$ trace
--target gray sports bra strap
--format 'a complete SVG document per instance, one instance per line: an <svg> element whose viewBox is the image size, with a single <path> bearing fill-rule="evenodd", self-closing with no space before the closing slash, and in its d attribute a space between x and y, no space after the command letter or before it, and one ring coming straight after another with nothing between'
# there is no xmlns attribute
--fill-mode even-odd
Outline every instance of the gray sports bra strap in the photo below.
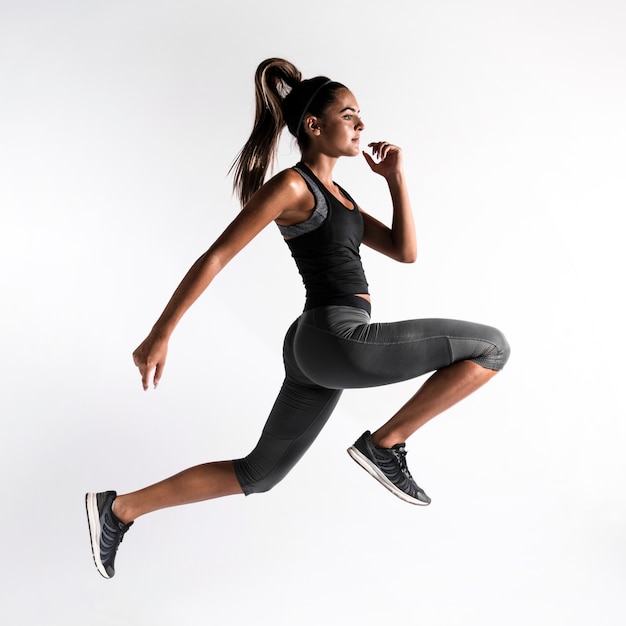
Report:
<svg viewBox="0 0 626 626"><path fill-rule="evenodd" d="M309 218L303 222L297 224L286 226L278 225L279 230L285 239L292 239L296 237L312 231L321 226L327 217L329 209L326 197L312 178L308 174L298 167L293 167L304 179L315 200L315 204L313 212Z"/></svg>

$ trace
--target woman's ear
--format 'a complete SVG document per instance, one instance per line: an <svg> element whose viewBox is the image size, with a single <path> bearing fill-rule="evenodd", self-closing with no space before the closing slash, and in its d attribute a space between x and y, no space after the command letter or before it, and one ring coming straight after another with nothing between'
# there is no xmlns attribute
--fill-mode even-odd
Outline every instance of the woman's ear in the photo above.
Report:
<svg viewBox="0 0 626 626"><path fill-rule="evenodd" d="M305 130L310 133L317 136L321 135L321 122L316 116L310 115L305 118L304 122Z"/></svg>

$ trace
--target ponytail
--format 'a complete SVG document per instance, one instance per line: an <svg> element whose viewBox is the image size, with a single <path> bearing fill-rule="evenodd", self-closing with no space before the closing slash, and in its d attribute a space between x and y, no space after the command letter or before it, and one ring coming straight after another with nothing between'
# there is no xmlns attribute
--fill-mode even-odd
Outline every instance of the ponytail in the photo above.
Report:
<svg viewBox="0 0 626 626"><path fill-rule="evenodd" d="M234 173L233 188L243 206L264 182L267 172L272 166L281 132L286 123L283 118L282 103L284 98L301 80L301 72L292 64L280 58L271 58L262 62L258 67L255 74L255 89L256 109L254 125L250 137L236 158L231 168Z"/></svg>
<svg viewBox="0 0 626 626"><path fill-rule="evenodd" d="M254 125L250 137L235 159L230 169L234 174L233 189L243 206L263 184L267 173L274 162L281 132L285 126L297 140L301 150L307 147L309 138L302 130L306 112L320 117L325 109L336 99L338 91L346 87L323 76L302 81L301 72L291 63L281 58L268 58L258 66L255 75L255 92L256 108Z"/></svg>

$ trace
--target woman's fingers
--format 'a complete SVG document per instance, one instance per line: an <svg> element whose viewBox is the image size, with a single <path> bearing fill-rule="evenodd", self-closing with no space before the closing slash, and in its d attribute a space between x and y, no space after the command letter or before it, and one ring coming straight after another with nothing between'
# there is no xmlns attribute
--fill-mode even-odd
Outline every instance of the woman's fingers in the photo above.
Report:
<svg viewBox="0 0 626 626"><path fill-rule="evenodd" d="M386 158L390 151L396 151L400 149L389 142L382 141L380 142L373 142L367 145L372 149L373 154L380 160L384 160Z"/></svg>
<svg viewBox="0 0 626 626"><path fill-rule="evenodd" d="M156 364L155 371L153 381L154 387L155 389L158 385L162 375L163 369L165 364L164 360Z"/></svg>
<svg viewBox="0 0 626 626"><path fill-rule="evenodd" d="M384 142L373 142L367 145L372 149L372 153L376 158L380 159L381 157L381 149L384 144Z"/></svg>
<svg viewBox="0 0 626 626"><path fill-rule="evenodd" d="M372 170L374 170L376 163L370 154L364 151L362 153L366 161Z"/></svg>
<svg viewBox="0 0 626 626"><path fill-rule="evenodd" d="M133 352L133 360L140 372L143 389L147 390L149 386L152 373L155 372L152 381L155 388L156 388L161 378L165 364L167 352L167 345L159 342L156 345L147 339Z"/></svg>
<svg viewBox="0 0 626 626"><path fill-rule="evenodd" d="M402 159L401 150L399 147L384 141L368 143L368 147L372 150L372 155L362 152L365 158L372 171L383 176L387 176L402 170Z"/></svg>
<svg viewBox="0 0 626 626"><path fill-rule="evenodd" d="M148 389L149 382L149 378L150 370L147 365L147 362L140 357L137 349L133 354L133 359L134 363L138 368L141 376L142 386L144 390Z"/></svg>

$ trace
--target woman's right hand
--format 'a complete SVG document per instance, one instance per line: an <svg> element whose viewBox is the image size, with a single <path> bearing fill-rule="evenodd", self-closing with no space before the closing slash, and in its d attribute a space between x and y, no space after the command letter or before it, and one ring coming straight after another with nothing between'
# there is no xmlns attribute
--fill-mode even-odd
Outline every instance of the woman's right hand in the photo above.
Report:
<svg viewBox="0 0 626 626"><path fill-rule="evenodd" d="M143 389L147 390L149 386L149 380L154 369L153 381L154 389L158 386L166 361L168 346L168 340L161 336L150 334L133 353L133 359L135 364L138 368L141 375Z"/></svg>

